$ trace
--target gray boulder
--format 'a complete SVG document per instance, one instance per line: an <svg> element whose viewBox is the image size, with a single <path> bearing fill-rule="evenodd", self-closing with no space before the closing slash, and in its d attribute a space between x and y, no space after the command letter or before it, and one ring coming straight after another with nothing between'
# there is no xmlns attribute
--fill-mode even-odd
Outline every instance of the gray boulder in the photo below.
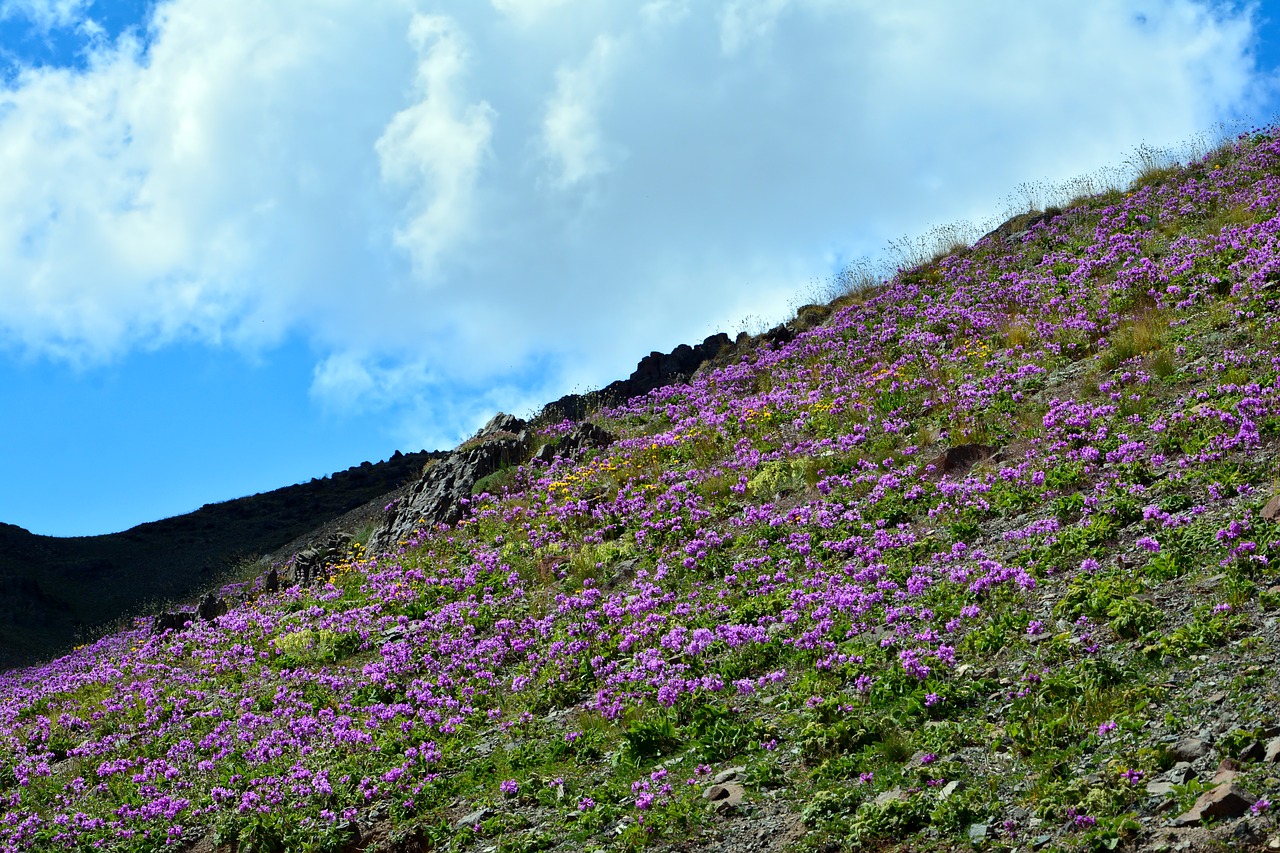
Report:
<svg viewBox="0 0 1280 853"><path fill-rule="evenodd" d="M549 442L540 449L536 456L539 460L549 463L556 457L569 456L587 448L603 448L615 442L615 435L591 422L585 421L576 424L570 432L557 441Z"/></svg>
<svg viewBox="0 0 1280 853"><path fill-rule="evenodd" d="M529 438L525 421L500 412L471 439L465 442L445 458L428 466L403 500L388 509L383 521L370 537L367 548L372 555L396 548L419 528L458 522L464 511L463 500L470 498L474 485L481 479L506 467L524 462L527 458Z"/></svg>

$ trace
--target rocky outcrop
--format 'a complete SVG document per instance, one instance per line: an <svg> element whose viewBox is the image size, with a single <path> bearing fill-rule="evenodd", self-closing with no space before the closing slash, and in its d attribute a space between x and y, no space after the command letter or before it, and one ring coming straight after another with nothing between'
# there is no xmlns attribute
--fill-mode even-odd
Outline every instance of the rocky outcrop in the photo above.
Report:
<svg viewBox="0 0 1280 853"><path fill-rule="evenodd" d="M576 424L568 434L555 441L551 441L541 447L535 457L543 462L550 463L554 458L573 455L585 449L606 447L615 441L615 435L587 420Z"/></svg>
<svg viewBox="0 0 1280 853"><path fill-rule="evenodd" d="M201 602L197 610L197 613L201 621L212 622L228 612L228 606L225 601L217 598L210 591Z"/></svg>
<svg viewBox="0 0 1280 853"><path fill-rule="evenodd" d="M529 439L526 422L511 415L499 413L474 436L446 457L428 466L403 500L387 508L385 517L368 540L368 552L374 554L391 550L410 537L420 527L454 523L462 517L464 499L469 499L476 482L504 468L526 461Z"/></svg>
<svg viewBox="0 0 1280 853"><path fill-rule="evenodd" d="M687 381L701 365L734 346L734 342L724 333L718 333L693 346L682 344L669 353L652 352L638 363L637 367L627 379L616 381L601 389L584 395L570 394L546 405L535 419L538 423L557 423L564 420L582 421L592 409L619 404L663 386Z"/></svg>
<svg viewBox="0 0 1280 853"><path fill-rule="evenodd" d="M321 543L298 552L293 559L293 579L296 584L307 586L326 576L328 568L344 560L347 556L352 537L350 533L340 531L332 534Z"/></svg>
<svg viewBox="0 0 1280 853"><path fill-rule="evenodd" d="M1011 217L976 241L974 246L988 239L998 242L1011 243L1024 237L1037 225L1051 221L1063 212L1060 208L1050 206L1044 211L1033 211L1015 215Z"/></svg>

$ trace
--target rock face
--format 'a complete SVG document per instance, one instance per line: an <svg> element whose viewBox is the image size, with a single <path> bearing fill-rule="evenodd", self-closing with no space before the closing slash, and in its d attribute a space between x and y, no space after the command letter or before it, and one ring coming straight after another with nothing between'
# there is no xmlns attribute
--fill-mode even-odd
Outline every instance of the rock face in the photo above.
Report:
<svg viewBox="0 0 1280 853"><path fill-rule="evenodd" d="M583 421L576 424L568 434L556 441L545 444L536 455L537 459L549 463L556 457L572 455L586 448L603 448L613 443L615 436L597 425L588 421Z"/></svg>
<svg viewBox="0 0 1280 853"><path fill-rule="evenodd" d="M479 480L504 468L525 461L529 439L526 422L511 415L499 413L473 437L443 459L427 467L404 500L388 509L382 524L372 533L367 546L370 553L379 553L393 549L420 527L455 522L461 517L463 509L462 501L470 497L474 486Z"/></svg>
<svg viewBox="0 0 1280 853"><path fill-rule="evenodd" d="M346 532L337 532L328 537L324 542L316 546L307 548L297 553L293 559L293 578L295 583L304 586L310 585L326 574L326 568L340 561L345 557L352 538L351 534Z"/></svg>
<svg viewBox="0 0 1280 853"><path fill-rule="evenodd" d="M682 344L669 353L652 352L641 360L629 378L616 381L601 389L585 395L569 394L545 406L537 418L539 422L554 423L564 420L581 421L594 406L617 404L667 385L686 381L703 364L734 344L726 333L718 333L693 346Z"/></svg>

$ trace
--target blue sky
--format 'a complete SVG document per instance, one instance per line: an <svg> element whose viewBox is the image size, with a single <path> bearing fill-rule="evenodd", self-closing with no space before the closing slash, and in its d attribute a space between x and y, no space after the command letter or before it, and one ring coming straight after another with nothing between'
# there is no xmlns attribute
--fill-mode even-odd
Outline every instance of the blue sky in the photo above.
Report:
<svg viewBox="0 0 1280 853"><path fill-rule="evenodd" d="M412 450L452 447L500 409L526 415L544 401L626 376L647 351L779 321L841 264L946 222L994 223L1016 205L1019 184L1055 183L1123 164L1139 144L1189 149L1218 122L1270 123L1279 104L1280 4L1113 0L855 2L851 0L381 0L375 3L334 0L0 0L0 517L48 536L102 534Z"/></svg>

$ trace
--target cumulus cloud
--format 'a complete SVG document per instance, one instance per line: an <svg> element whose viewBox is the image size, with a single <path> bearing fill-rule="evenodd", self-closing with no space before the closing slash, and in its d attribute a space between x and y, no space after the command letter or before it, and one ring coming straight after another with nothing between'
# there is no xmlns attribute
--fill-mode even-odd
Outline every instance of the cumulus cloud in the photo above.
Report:
<svg viewBox="0 0 1280 853"><path fill-rule="evenodd" d="M555 164L554 184L560 188L570 187L605 172L609 166L597 114L599 104L610 69L610 57L615 48L611 39L601 35L595 41L586 59L576 67L562 67L556 73L556 90L548 104L543 122L543 143L547 154Z"/></svg>
<svg viewBox="0 0 1280 853"><path fill-rule="evenodd" d="M145 52L130 36L98 44L84 68L26 68L0 92L0 350L93 365L130 351L189 341L268 354L280 341L303 337L318 354L311 392L320 406L380 409L403 435L434 436L439 446L493 412L624 377L643 353L734 328L749 315L777 320L798 291L839 263L935 223L1000 213L1008 191L1022 180L1062 179L1122 160L1136 145L1178 142L1219 119L1262 109L1273 94L1250 57L1254 10L1178 0L965 4L754 0L625 2L404 0L380 3L231 0L169 0L155 7ZM59 24L83 13L83 4L22 2L0 6Z"/></svg>
<svg viewBox="0 0 1280 853"><path fill-rule="evenodd" d="M384 183L401 190L407 200L403 215L404 223L395 229L395 243L414 257L417 275L428 278L434 270L434 259L460 234L470 229L470 197L483 158L487 151L495 111L485 102L462 105L455 90L468 58L455 24L445 17L416 15L410 23L409 37L420 59L414 83L422 100L394 115L375 145Z"/></svg>

